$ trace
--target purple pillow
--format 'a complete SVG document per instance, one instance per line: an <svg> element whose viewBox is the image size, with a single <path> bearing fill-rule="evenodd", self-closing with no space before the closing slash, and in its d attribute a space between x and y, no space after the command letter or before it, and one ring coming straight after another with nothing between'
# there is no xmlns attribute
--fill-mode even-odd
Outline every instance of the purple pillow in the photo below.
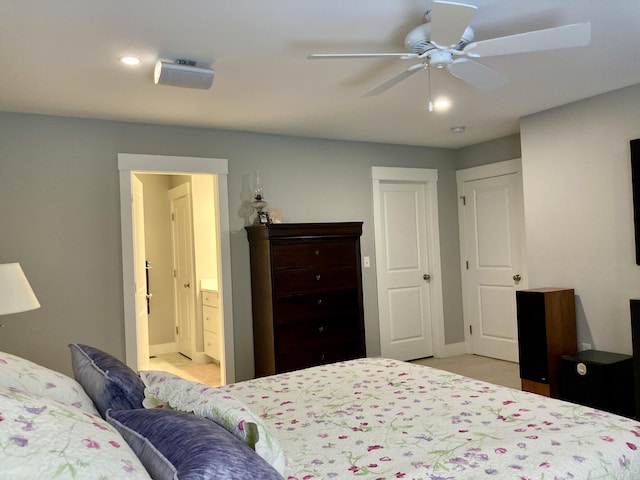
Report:
<svg viewBox="0 0 640 480"><path fill-rule="evenodd" d="M246 480L282 480L282 476L262 458L227 430L209 419L191 413L162 409L137 409L135 410L108 411L106 419L122 435L154 480L202 480L223 479Z"/></svg>
<svg viewBox="0 0 640 480"><path fill-rule="evenodd" d="M137 373L113 356L96 348L80 344L70 344L73 371L76 379L82 386L94 403L98 411L104 419L107 409L120 410L127 410L137 408L143 408L142 403L144 399L144 384Z"/></svg>

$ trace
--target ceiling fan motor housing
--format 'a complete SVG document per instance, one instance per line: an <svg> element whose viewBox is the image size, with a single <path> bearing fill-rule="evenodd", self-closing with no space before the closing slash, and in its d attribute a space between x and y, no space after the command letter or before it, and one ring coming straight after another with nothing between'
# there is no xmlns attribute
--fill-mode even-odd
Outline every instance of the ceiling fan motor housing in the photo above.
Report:
<svg viewBox="0 0 640 480"><path fill-rule="evenodd" d="M405 38L405 46L409 51L420 55L431 50L438 48L435 44L431 43L431 23L424 23L413 29L409 32ZM463 48L474 40L474 32L471 27L467 27L463 33L458 44L451 48L462 50Z"/></svg>
<svg viewBox="0 0 640 480"><path fill-rule="evenodd" d="M430 23L424 23L413 29L409 32L405 38L405 47L410 51L419 55L436 48L433 44L430 43L430 37L431 27Z"/></svg>

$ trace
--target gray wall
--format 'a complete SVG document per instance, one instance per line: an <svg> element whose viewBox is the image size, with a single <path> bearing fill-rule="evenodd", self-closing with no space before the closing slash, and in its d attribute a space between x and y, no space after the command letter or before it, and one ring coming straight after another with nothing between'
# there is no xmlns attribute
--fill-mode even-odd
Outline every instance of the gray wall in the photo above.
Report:
<svg viewBox="0 0 640 480"><path fill-rule="evenodd" d="M459 170L497 162L519 158L521 157L520 134L515 134L506 137L462 148L456 150L456 168Z"/></svg>
<svg viewBox="0 0 640 480"><path fill-rule="evenodd" d="M521 122L524 204L528 267L531 287L552 286L574 288L577 298L578 347L582 349L582 343L589 343L596 349L628 354L632 352L629 298L640 298L640 267L635 263L629 139L640 138L640 84L526 117Z"/></svg>
<svg viewBox="0 0 640 480"><path fill-rule="evenodd" d="M284 222L363 220L362 254L374 258L370 166L438 168L438 184L446 343L455 343L464 340L460 285L454 150L321 140L205 129L175 127L7 113L0 113L0 263L20 261L42 305L42 309L4 317L0 348L70 374L68 342L84 342L124 358L119 186L116 154L132 153L227 158L229 162L232 274L237 378L242 379L253 376L248 247L242 219L236 214L240 206L241 176L261 169L265 196L271 207L281 207ZM375 267L363 271L368 355L379 355L379 345Z"/></svg>

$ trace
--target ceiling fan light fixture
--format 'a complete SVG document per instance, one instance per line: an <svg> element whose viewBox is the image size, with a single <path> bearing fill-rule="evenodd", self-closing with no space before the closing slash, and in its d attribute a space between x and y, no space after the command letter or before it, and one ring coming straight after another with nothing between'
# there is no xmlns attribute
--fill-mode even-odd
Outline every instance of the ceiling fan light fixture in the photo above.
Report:
<svg viewBox="0 0 640 480"><path fill-rule="evenodd" d="M126 64L124 65L134 66L140 64L140 62L139 58L131 56L124 56L119 59L121 63Z"/></svg>
<svg viewBox="0 0 640 480"><path fill-rule="evenodd" d="M439 112L446 111L451 107L451 102L449 99L445 98L438 98L434 101L433 106L434 110Z"/></svg>
<svg viewBox="0 0 640 480"><path fill-rule="evenodd" d="M429 65L432 65L439 69L445 68L447 66L452 63L452 55L450 51L446 50L438 50L428 55L429 61Z"/></svg>
<svg viewBox="0 0 640 480"><path fill-rule="evenodd" d="M442 112L447 111L451 107L451 103L449 99L443 98L439 98L434 101L429 100L427 106L429 112Z"/></svg>

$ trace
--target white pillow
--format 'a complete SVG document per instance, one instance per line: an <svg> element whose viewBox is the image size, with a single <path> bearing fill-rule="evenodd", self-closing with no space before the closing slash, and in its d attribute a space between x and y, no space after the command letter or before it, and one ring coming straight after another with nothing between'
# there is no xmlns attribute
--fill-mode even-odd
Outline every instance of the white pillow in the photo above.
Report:
<svg viewBox="0 0 640 480"><path fill-rule="evenodd" d="M142 403L143 407L148 409L155 408L174 409L166 402L161 400L156 396L151 393L151 387L155 386L161 383L172 380L182 380L183 378L175 374L165 371L147 370L139 372L140 377L145 385L145 397Z"/></svg>
<svg viewBox="0 0 640 480"><path fill-rule="evenodd" d="M171 408L209 418L224 427L254 449L256 453L264 459L282 475L285 469L286 459L282 447L259 416L254 413L242 402L226 391L199 383L190 381L165 372L149 371L140 371L140 376L147 387L145 391L145 399L143 406L154 408ZM253 424L257 429L257 439L248 437L254 434Z"/></svg>
<svg viewBox="0 0 640 480"><path fill-rule="evenodd" d="M9 387L30 393L34 393L81 409L92 414L98 413L92 401L77 381L63 374L39 365L23 358L4 352L0 352L0 387Z"/></svg>
<svg viewBox="0 0 640 480"><path fill-rule="evenodd" d="M32 394L8 388L0 388L0 458L0 479L58 479L149 480L150 476L124 439L113 427L97 415L92 415L79 409L36 394Z"/></svg>

